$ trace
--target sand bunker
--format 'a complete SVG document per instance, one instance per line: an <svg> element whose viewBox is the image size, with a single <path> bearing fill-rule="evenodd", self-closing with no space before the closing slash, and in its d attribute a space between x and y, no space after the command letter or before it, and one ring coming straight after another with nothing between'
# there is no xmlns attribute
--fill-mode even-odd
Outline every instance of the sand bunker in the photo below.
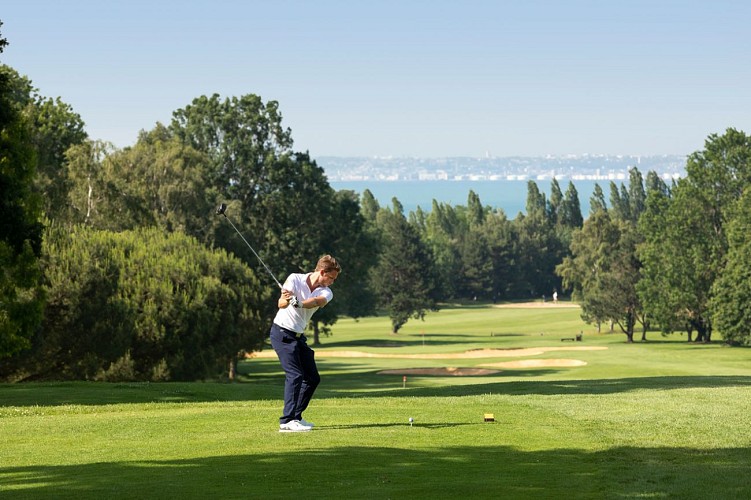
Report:
<svg viewBox="0 0 751 500"><path fill-rule="evenodd" d="M378 358L401 359L473 359L507 357L520 357L533 356L555 351L581 351L606 350L607 346L572 346L570 347L546 347L511 349L479 349L456 353L399 354L379 353L373 353L358 351L332 351L321 349L316 351L316 358ZM272 350L252 353L250 357L259 358L276 358L276 353Z"/></svg>
<svg viewBox="0 0 751 500"><path fill-rule="evenodd" d="M537 302L511 303L493 305L496 308L514 308L518 309L545 308L580 308L579 304L568 302L554 302L550 301L542 302Z"/></svg>
<svg viewBox="0 0 751 500"><path fill-rule="evenodd" d="M588 365L585 361L573 359L533 359L529 360L522 360L484 364L482 366L514 369L515 368L532 368L555 367L576 367Z"/></svg>
<svg viewBox="0 0 751 500"><path fill-rule="evenodd" d="M446 367L442 368L411 368L403 369L383 370L376 373L380 375L418 375L441 376L477 376L492 375L500 372L499 370L479 368L469 368Z"/></svg>
<svg viewBox="0 0 751 500"><path fill-rule="evenodd" d="M571 346L567 347L547 347L508 349L478 349L457 353L405 354L371 353L359 351L337 351L320 350L316 351L316 358L379 358L402 359L473 359L535 356L554 351L583 351L606 350L607 346ZM500 372L494 368L516 369L527 368L570 367L578 367L588 365L585 361L573 359L533 359L487 363L480 365L487 368L459 368L453 367L431 368L414 368L385 370L376 372L381 375L416 375L439 376L475 376L492 375ZM258 358L276 358L276 353L272 350L252 353L249 357Z"/></svg>

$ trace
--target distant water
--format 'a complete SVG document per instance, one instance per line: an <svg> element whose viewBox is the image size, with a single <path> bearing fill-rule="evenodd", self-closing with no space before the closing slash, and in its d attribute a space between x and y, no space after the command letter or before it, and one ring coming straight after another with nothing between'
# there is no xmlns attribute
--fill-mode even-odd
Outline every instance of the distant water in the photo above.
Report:
<svg viewBox="0 0 751 500"><path fill-rule="evenodd" d="M352 190L360 195L368 188L382 207L392 207L392 197L396 197L403 206L406 214L420 207L425 211L431 211L433 200L455 206L461 205L466 206L470 189L478 195L483 206L490 206L497 209L502 209L510 219L515 218L519 212L526 213L527 181L507 180L470 181L466 180L456 181L444 180L414 181L338 181L329 183L336 190ZM605 200L609 203L610 181L578 180L572 181L577 191L582 213L585 218L589 215L590 198L598 182L605 196ZM536 181L538 189L550 198L551 180ZM559 184L564 197L569 184L569 180L558 180ZM615 181L619 187L625 181Z"/></svg>

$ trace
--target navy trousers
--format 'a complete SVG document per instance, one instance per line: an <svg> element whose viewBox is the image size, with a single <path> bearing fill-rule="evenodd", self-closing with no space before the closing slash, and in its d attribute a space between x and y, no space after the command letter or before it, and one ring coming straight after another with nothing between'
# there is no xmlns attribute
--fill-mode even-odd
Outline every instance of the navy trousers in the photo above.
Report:
<svg viewBox="0 0 751 500"><path fill-rule="evenodd" d="M320 381L320 376L318 372L314 357L314 351L307 345L305 336L272 324L270 332L271 343L280 360L281 366L285 373L284 405L283 414L280 418L280 425L294 420L300 420L312 397Z"/></svg>

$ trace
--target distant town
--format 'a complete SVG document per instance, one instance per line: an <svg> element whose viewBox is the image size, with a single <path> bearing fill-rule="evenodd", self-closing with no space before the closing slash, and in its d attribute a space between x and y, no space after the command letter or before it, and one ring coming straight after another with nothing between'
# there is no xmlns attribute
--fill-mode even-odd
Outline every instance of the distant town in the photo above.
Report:
<svg viewBox="0 0 751 500"><path fill-rule="evenodd" d="M404 158L378 157L316 157L317 164L324 169L330 182L368 181L463 180L481 181L486 180L586 180L628 180L630 168L637 167L644 176L650 171L654 171L666 180L682 177L685 172L686 157L678 155L640 156L606 155L584 155L532 157L490 157Z"/></svg>

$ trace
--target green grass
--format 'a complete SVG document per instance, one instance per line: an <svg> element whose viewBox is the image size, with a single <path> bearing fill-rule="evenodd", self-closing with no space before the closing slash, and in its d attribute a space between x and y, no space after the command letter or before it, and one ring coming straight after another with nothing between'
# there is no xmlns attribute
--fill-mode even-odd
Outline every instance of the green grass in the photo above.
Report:
<svg viewBox="0 0 751 500"><path fill-rule="evenodd" d="M340 321L316 350L323 381L306 417L319 425L309 434L281 434L277 432L284 378L276 359L255 358L242 363L240 383L122 383L49 383L0 385L0 498L623 498L747 498L751 495L748 417L751 413L751 349L689 344L681 336L665 337L650 331L648 343L625 344L623 334L600 334L580 320L576 309L503 309L475 305L446 308L420 321L410 321L398 335L390 335L387 317ZM401 376L377 375L381 369L428 367L473 367L491 362L543 358L570 358L588 362L583 367L506 369L494 375L478 377L409 376L405 389ZM600 346L607 350L546 352L525 358L481 359L327 358L327 351L347 350L389 354L460 353L471 349ZM584 342L560 341L583 330ZM484 413L494 413L496 422L483 423Z"/></svg>

